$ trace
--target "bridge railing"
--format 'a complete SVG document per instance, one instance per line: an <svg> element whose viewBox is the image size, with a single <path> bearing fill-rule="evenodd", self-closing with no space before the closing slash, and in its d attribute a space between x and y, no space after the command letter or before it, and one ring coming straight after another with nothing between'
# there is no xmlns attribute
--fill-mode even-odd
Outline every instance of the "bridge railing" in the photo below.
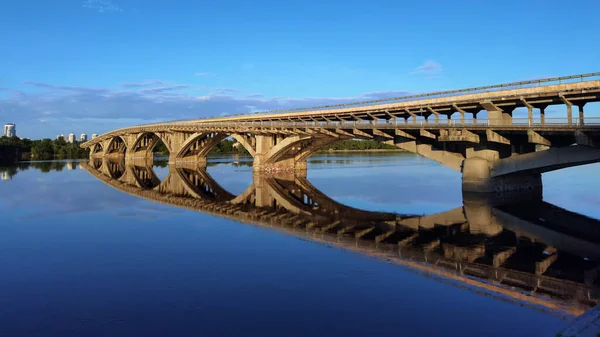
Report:
<svg viewBox="0 0 600 337"><path fill-rule="evenodd" d="M559 77L545 78L523 81L513 82L495 85L477 87L462 89L435 92L420 94L400 96L387 98L345 103L298 108L271 110L261 112L234 114L228 114L206 118L207 119L213 119L227 117L237 117L255 115L277 114L321 110L326 110L382 104L389 103L396 103L424 99L431 99L480 93L536 87L585 81L600 79L600 72Z"/></svg>
<svg viewBox="0 0 600 337"><path fill-rule="evenodd" d="M268 114L302 112L316 110L327 110L350 107L357 107L377 104L403 102L427 98L429 99L480 93L532 87L538 87L556 84L562 84L595 80L600 80L600 72L577 75L566 76L508 83L496 85L445 91L381 99L348 103L301 108L282 110L273 110L261 112L236 114L223 114L216 116L166 122L159 122L142 125L148 127L157 127L169 125L188 124L192 124L196 121L201 121L206 122L212 119L231 117L258 116ZM118 132L129 128L122 128L112 132ZM210 123L215 126L214 121ZM238 123L247 123L245 122L235 122Z"/></svg>
<svg viewBox="0 0 600 337"><path fill-rule="evenodd" d="M531 120L527 118L513 118L512 120L492 119L466 119L462 121L459 119L440 119L436 121L432 117L428 120L423 119L413 120L392 120L375 122L366 120L354 121L309 121L304 122L292 121L287 122L273 121L252 121L230 122L218 122L207 124L199 122L195 124L186 123L181 125L189 126L224 127L230 128L233 127L264 127L293 128L312 128L316 127L327 128L335 128L333 127L348 128L370 126L374 128L397 127L428 127L437 126L442 127L449 126L453 127L470 126L480 126L501 127L518 126L529 127L529 126L564 127L600 126L600 117L589 117L582 120L578 118L572 118L570 122L568 118L535 118ZM177 124L168 123L169 126L177 126Z"/></svg>

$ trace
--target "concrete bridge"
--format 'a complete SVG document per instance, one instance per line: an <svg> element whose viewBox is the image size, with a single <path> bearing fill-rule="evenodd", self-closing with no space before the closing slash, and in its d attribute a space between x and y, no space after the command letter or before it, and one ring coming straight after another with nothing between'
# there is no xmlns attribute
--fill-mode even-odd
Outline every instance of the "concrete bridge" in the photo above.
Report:
<svg viewBox="0 0 600 337"><path fill-rule="evenodd" d="M600 286L598 282L600 255L600 221L567 211L537 199L501 199L483 198L481 194L464 194L463 206L438 214L419 216L361 210L343 205L326 196L300 175L289 180L281 179L277 176L255 175L252 183L241 195L234 195L226 191L203 169L187 169L170 165L168 177L160 181L150 165L135 165L124 160L114 161L105 158L92 160L83 167L104 183L123 192L158 203L183 208L245 223L268 227L279 231L391 261L433 278L502 300L569 315L579 315L592 306L600 303Z"/></svg>
<svg viewBox="0 0 600 337"><path fill-rule="evenodd" d="M401 149L421 155L463 173L463 190L477 192L500 192L524 189L541 189L541 173L600 161L600 118L585 118L584 108L587 103L600 101L600 73L588 74L433 93L380 100L301 109L142 125L112 131L82 144L83 148L89 148L91 157L124 157L128 160L151 159L154 146L161 140L170 152L169 163L180 166L204 164L211 148L227 137L231 137L245 147L254 160L253 168L256 173L284 172L305 175L307 157L329 144L343 139L370 139L393 145ZM545 118L546 107L560 104L565 110L560 118ZM523 118L519 118L517 108L523 108Z"/></svg>

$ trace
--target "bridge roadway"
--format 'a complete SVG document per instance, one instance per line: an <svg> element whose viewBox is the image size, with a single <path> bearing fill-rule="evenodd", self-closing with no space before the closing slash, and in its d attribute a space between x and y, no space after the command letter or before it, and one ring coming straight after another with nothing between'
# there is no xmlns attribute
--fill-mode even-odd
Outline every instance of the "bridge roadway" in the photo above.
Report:
<svg viewBox="0 0 600 337"><path fill-rule="evenodd" d="M205 164L207 155L211 148L227 137L232 137L251 154L255 173L286 172L304 176L308 157L328 144L345 139L370 139L389 144L434 160L462 173L464 190L476 192L500 192L525 189L530 190L541 190L541 173L600 161L600 118L585 118L584 108L587 103L600 101L600 73L588 74L418 95L383 100L301 109L142 125L117 130L104 134L80 145L90 149L90 157L124 157L128 160L149 159L157 142L162 141L170 152L169 163L180 166ZM560 118L545 118L546 107L561 104L566 110ZM518 108L526 109L526 115L518 119ZM572 115L575 107L578 114Z"/></svg>
<svg viewBox="0 0 600 337"><path fill-rule="evenodd" d="M264 226L304 238L391 261L438 280L498 299L564 315L579 315L592 306L600 303L600 287L598 280L600 253L600 222L541 201L541 199L524 200L483 198L481 194L465 194L463 206L442 213L425 216L418 216L360 210L336 202L311 185L306 178L296 176L287 181L279 176L255 175L253 183L244 192L237 196L226 191L203 169L189 169L169 165L169 175L161 182L150 165L105 159L91 159L83 167L104 183L123 192L158 203L187 209L233 220L238 222Z"/></svg>

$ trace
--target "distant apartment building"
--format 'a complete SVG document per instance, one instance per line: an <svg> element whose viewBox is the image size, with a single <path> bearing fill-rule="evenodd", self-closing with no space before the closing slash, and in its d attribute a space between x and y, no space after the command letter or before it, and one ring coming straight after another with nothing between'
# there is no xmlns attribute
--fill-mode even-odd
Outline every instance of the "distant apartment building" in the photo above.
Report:
<svg viewBox="0 0 600 337"><path fill-rule="evenodd" d="M5 123L3 135L7 137L16 137L16 125L13 123L7 123L6 125Z"/></svg>
<svg viewBox="0 0 600 337"><path fill-rule="evenodd" d="M87 134L85 133L84 133L80 135L80 141L82 142L86 142L88 137L87 138Z"/></svg>
<svg viewBox="0 0 600 337"><path fill-rule="evenodd" d="M68 136L68 143L74 143L76 139L75 135L74 133L70 133Z"/></svg>

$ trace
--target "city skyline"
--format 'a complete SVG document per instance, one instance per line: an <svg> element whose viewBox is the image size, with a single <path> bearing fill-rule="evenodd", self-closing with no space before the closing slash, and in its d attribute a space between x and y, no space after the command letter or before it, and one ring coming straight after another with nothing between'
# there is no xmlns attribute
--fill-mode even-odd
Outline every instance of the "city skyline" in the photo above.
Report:
<svg viewBox="0 0 600 337"><path fill-rule="evenodd" d="M4 123L3 133L2 136L7 137L12 137L27 138L33 140L37 138L19 137L16 133L16 123ZM72 143L70 140L71 136L72 135L76 141L83 142L87 141L88 139L87 133L81 133L78 138L75 132L71 132L65 137L64 133L58 134L55 139L59 139L61 137L68 141ZM92 134L92 139L98 136L96 133ZM44 137L39 139L47 138L51 137Z"/></svg>
<svg viewBox="0 0 600 337"><path fill-rule="evenodd" d="M350 1L341 6L333 1L290 3L263 1L251 5L243 2L202 4L173 2L168 5L168 16L158 1L121 0L103 1L86 0L55 3L37 1L25 3L15 2L3 6L0 28L14 33L0 38L6 51L0 81L0 114L20 125L20 136L30 138L51 138L65 128L100 133L126 126L170 120L208 117L223 114L309 106L388 97L598 71L596 38L600 29L595 24L595 13L600 12L600 4L585 2L585 12L575 5L564 7L560 1L504 2L501 9L483 3L428 1L410 4L382 1L366 8L362 2ZM599 114L597 106L591 103L586 112L590 116ZM509 15L511 20L489 20L500 13ZM578 22L570 25L553 25L548 22ZM423 25L420 13L427 13L427 25ZM548 118L562 112L549 110ZM571 49L555 41L567 41ZM30 20L21 20L25 13Z"/></svg>

